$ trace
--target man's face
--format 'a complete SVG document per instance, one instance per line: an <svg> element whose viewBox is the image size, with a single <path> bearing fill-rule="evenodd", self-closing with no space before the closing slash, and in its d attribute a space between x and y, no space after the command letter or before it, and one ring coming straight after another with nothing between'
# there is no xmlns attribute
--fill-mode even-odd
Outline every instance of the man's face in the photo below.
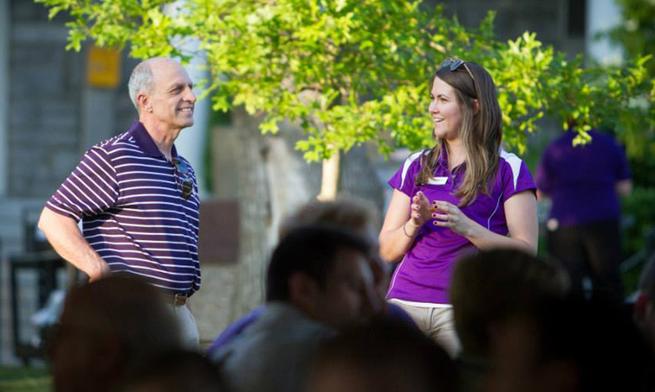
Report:
<svg viewBox="0 0 655 392"><path fill-rule="evenodd" d="M381 305L375 291L374 281L369 261L362 253L349 249L343 249L336 253L337 260L326 278L324 287L318 290L315 301L316 318L324 323L338 328L361 321L372 315Z"/></svg>
<svg viewBox="0 0 655 392"><path fill-rule="evenodd" d="M186 72L177 62L170 60L163 60L155 62L151 66L153 77L153 89L149 96L149 106L150 112L161 126L165 128L174 129L182 129L193 125L193 115L196 98L192 90L193 86L191 80Z"/></svg>

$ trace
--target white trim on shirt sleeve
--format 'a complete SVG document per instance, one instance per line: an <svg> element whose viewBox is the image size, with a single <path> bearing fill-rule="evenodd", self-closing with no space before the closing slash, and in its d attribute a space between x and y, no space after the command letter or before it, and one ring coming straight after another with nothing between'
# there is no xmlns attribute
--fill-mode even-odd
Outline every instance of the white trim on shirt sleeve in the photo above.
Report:
<svg viewBox="0 0 655 392"><path fill-rule="evenodd" d="M522 161L518 156L512 153L509 153L501 149L500 156L509 164L512 171L513 177L513 182L514 190L516 191L519 176L521 167Z"/></svg>
<svg viewBox="0 0 655 392"><path fill-rule="evenodd" d="M404 163L402 172L401 177L400 189L402 189L404 186L405 179L408 171L412 163L422 155L425 151L420 151L411 155L406 159Z"/></svg>

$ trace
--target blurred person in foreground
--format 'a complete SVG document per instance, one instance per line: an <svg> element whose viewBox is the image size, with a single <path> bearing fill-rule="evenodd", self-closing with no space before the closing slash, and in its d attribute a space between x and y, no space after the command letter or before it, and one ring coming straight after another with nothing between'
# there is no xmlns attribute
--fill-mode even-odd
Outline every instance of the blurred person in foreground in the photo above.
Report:
<svg viewBox="0 0 655 392"><path fill-rule="evenodd" d="M361 237L345 231L324 226L308 226L292 229L280 242L273 252L267 271L266 306L254 322L235 338L211 354L212 358L223 370L228 386L236 392L292 392L301 391L305 384L309 365L321 340L332 335L341 328L362 322L379 310L379 299L375 292L374 281L369 260L372 256L372 244Z"/></svg>
<svg viewBox="0 0 655 392"><path fill-rule="evenodd" d="M164 352L152 358L141 367L126 377L126 382L117 390L121 392L222 392L227 391L218 367L205 356L200 353L186 349L178 349Z"/></svg>
<svg viewBox="0 0 655 392"><path fill-rule="evenodd" d="M66 297L63 310L50 351L54 390L58 392L112 391L122 382L127 374L144 364L150 358L168 350L181 348L183 344L179 326L173 312L165 303L160 291L136 276L120 273L72 289Z"/></svg>
<svg viewBox="0 0 655 392"><path fill-rule="evenodd" d="M438 68L432 79L431 98L428 110L433 122L434 147L410 155L388 182L394 190L379 237L381 255L387 262L400 262L392 278L387 296L388 300L400 306L410 314L420 329L433 338L455 356L459 347L452 320L452 309L448 295L452 271L459 257L472 252L499 247L509 247L521 249L532 254L536 253L538 228L535 191L536 187L525 163L518 156L502 150L502 115L498 101L496 87L489 73L481 65L459 59L447 59Z"/></svg>
<svg viewBox="0 0 655 392"><path fill-rule="evenodd" d="M377 240L376 236L379 229L379 218L374 208L364 200L352 197L340 197L335 200L329 201L311 201L304 205L284 220L280 228L279 237L284 238L286 234L295 228L308 225L322 225L349 230L371 241L373 248L369 261L373 275L376 292L382 305L381 313L402 320L411 325L415 326L409 316L400 308L395 305L384 303L384 297L388 287L388 273L384 264L377 255ZM257 319L267 305L262 305L254 309L231 324L218 335L208 350L210 356L217 350L240 334Z"/></svg>
<svg viewBox="0 0 655 392"><path fill-rule="evenodd" d="M450 296L453 308L455 328L461 344L461 351L456 358L459 371L458 391L463 392L476 392L483 391L486 379L494 365L491 360L492 336L494 331L502 322L519 314L537 313L541 305L556 299L564 298L568 293L568 280L565 272L556 266L548 264L531 255L515 249L496 249L467 256L458 261L454 272L450 289Z"/></svg>
<svg viewBox="0 0 655 392"><path fill-rule="evenodd" d="M644 392L654 390L650 380L655 373L652 352L622 307L613 302L598 300L587 301L577 297L558 299L541 304L536 311L515 314L493 328L491 339L491 354L493 365L486 392L613 392L617 391Z"/></svg>
<svg viewBox="0 0 655 392"><path fill-rule="evenodd" d="M397 319L377 317L367 324L355 326L347 329L337 336L322 343L313 365L306 392L455 392L456 372L455 364L446 351L417 329L411 327Z"/></svg>
<svg viewBox="0 0 655 392"><path fill-rule="evenodd" d="M593 130L589 131L592 140L588 144L574 146L573 141L576 134L575 129L570 129L546 147L537 171L536 178L540 196L548 197L552 202L547 227L547 252L560 263L570 274L573 293L582 297L586 296L583 284L585 278L590 278L592 286L592 296L623 303L624 292L619 267L622 260L619 196L626 196L631 193L632 185L627 158L624 151L610 135Z"/></svg>

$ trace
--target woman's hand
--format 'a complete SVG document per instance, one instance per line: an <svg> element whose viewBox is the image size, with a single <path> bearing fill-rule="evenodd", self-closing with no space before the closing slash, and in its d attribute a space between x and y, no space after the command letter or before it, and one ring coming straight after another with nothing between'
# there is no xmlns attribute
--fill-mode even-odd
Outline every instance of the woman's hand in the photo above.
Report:
<svg viewBox="0 0 655 392"><path fill-rule="evenodd" d="M434 223L436 226L447 227L459 234L464 236L468 236L472 228L475 224L475 222L469 218L454 204L444 201L434 201L432 204L434 212L432 213L431 217L435 219Z"/></svg>
<svg viewBox="0 0 655 392"><path fill-rule="evenodd" d="M432 218L432 208L429 201L423 192L419 191L412 197L410 208L410 220L408 223L417 228L421 227L423 224Z"/></svg>

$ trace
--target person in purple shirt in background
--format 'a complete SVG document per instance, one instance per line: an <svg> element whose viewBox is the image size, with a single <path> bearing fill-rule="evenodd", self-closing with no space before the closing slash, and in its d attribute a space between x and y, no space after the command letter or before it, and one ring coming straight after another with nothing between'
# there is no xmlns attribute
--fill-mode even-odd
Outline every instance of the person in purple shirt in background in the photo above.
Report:
<svg viewBox="0 0 655 392"><path fill-rule="evenodd" d="M619 268L622 258L619 221L620 215L619 196L627 196L631 191L632 185L629 167L624 151L611 136L594 130L589 132L592 139L588 144L574 147L573 142L576 132L569 130L552 142L545 151L537 171L536 179L540 195L551 199L552 204L547 225L547 243L549 254L560 262L570 275L573 292L584 297L583 279L589 276L592 286L592 295L603 300L623 302L623 288Z"/></svg>
<svg viewBox="0 0 655 392"><path fill-rule="evenodd" d="M453 356L458 352L459 344L454 330L451 306L447 295L453 267L459 256L476 250L500 247L512 247L536 254L538 226L537 227L535 186L527 167L518 157L501 149L502 131L502 117L493 80L487 71L478 64L457 59L448 59L440 65L433 80L429 110L434 125L433 136L436 142L432 148L412 154L388 182L394 190L379 237L382 257L389 262L401 261L394 273L387 296L388 300L401 306L412 316L419 328L438 342Z"/></svg>

